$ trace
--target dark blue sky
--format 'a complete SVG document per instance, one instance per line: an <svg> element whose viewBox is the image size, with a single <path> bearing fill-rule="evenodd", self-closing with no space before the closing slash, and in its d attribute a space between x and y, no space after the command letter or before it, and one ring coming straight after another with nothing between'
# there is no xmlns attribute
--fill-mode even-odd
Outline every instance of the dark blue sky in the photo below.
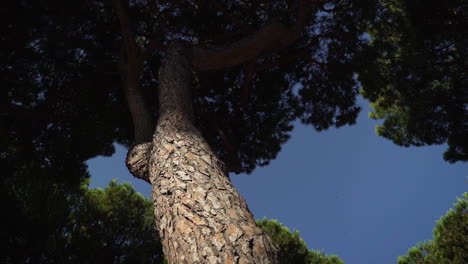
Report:
<svg viewBox="0 0 468 264"><path fill-rule="evenodd" d="M361 101L363 108L356 125L333 129L318 133L311 127L297 125L290 140L283 146L283 150L269 166L257 169L250 175L231 175L232 181L247 201L256 218L264 218L277 219L291 229L297 229L310 248L323 250L327 253L337 254L348 264L396 263L396 259L419 241L430 239L435 222L456 202L456 197L467 191L468 167L466 163L449 164L441 159L446 146L402 148L383 138L375 135L374 127L378 122L367 117L369 110L365 102ZM138 191L149 197L151 192L149 184L133 178L128 172L124 164L126 150L118 145L116 154L110 158L97 157L87 162L92 176L91 187L105 187L111 179L117 178L119 183L131 182Z"/></svg>

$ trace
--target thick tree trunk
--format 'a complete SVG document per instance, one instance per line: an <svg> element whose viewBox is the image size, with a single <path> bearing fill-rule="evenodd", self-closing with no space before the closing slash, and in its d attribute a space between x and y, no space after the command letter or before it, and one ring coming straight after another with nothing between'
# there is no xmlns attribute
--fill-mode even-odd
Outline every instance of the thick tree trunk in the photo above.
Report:
<svg viewBox="0 0 468 264"><path fill-rule="evenodd" d="M150 182L153 187L152 197L155 205L156 225L162 240L164 252L170 263L278 263L275 249L270 239L256 224L244 200L232 185L222 162L218 159L193 123L193 117L191 92L192 67L199 71L217 70L242 64L254 60L260 56L280 50L293 44L299 37L306 22L308 6L323 5L322 1L313 1L299 0L296 21L291 28L277 22L269 24L251 36L230 45L217 47L198 46L194 49L184 42L173 43L168 48L160 70L159 85L160 110L158 123L152 142L143 143L151 132L151 122L139 115L148 115L144 107L138 105L144 101L142 96L128 99L136 130L149 129L150 133L143 131L135 131L137 145L130 149L126 160L127 166L134 176ZM125 9L120 0L115 0L116 11L121 23L122 31L128 62L126 75L138 76L135 80L139 80L139 70L145 58L159 45L153 41L139 56L136 48L135 41ZM135 87L129 85L128 90L135 92L131 96L140 94Z"/></svg>
<svg viewBox="0 0 468 264"><path fill-rule="evenodd" d="M153 141L153 148L140 148L151 150L147 154L149 162L148 171L149 179L153 187L152 198L155 205L155 214L157 229L161 237L166 258L172 263L277 263L275 249L270 239L257 225L244 200L232 185L223 164L215 155L201 134L193 124L190 89L192 73L190 60L192 49L186 42L178 41L169 47L161 68L159 93L160 101L160 115ZM130 167L138 162L131 162L139 159L131 150L127 162Z"/></svg>

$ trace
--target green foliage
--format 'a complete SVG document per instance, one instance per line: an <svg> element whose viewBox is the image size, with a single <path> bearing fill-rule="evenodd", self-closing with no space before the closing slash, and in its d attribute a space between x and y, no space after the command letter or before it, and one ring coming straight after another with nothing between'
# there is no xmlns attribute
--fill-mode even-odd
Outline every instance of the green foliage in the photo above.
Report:
<svg viewBox="0 0 468 264"><path fill-rule="evenodd" d="M101 47L113 46L108 41L107 34L98 28L96 8L92 9L78 1L65 2L40 0L36 1L18 1L6 3L0 12L0 29L3 33L0 39L0 77L3 85L0 91L0 166L2 170L0 181L0 208L5 214L1 232L8 238L7 251L17 259L29 257L40 258L50 237L60 236L61 229L68 216L67 208L74 204L74 199L81 194L80 183L89 177L85 161L93 156L113 154L113 141L125 142L125 125L113 126L120 122L130 124L118 95L120 90L112 88L120 84L100 71L108 61L96 61L98 57L110 53ZM91 61L82 59L82 50L95 55ZM88 42L84 42L84 35L93 36ZM98 36L93 33L98 31L102 32Z"/></svg>
<svg viewBox="0 0 468 264"><path fill-rule="evenodd" d="M162 263L162 247L158 240L154 225L153 210L152 202L136 192L129 183L119 185L114 180L104 189L87 189L79 204L72 210L70 226L71 233L66 235L69 244L65 246L70 260L75 258L78 263L94 263L97 259L101 259L105 262L132 263Z"/></svg>
<svg viewBox="0 0 468 264"><path fill-rule="evenodd" d="M432 1L383 0L375 21L371 24L369 31L372 47L366 51L365 61L369 65L358 75L362 85L362 94L371 101L374 112L369 115L373 119L384 119L384 123L376 128L377 134L385 137L402 146L417 146L448 143L449 147L443 156L446 160L452 162L468 160L468 122L468 77L467 73L468 63L468 3L462 0Z"/></svg>
<svg viewBox="0 0 468 264"><path fill-rule="evenodd" d="M113 154L112 143L116 141L129 145L132 139L133 128L122 91L118 67L121 36L111 1L86 1L72 0L65 3L55 0L9 1L2 9L0 28L3 34L0 56L0 72L4 88L0 92L1 141L24 140L25 146L34 142L29 152L43 151L54 167L57 160L49 156L66 157L78 164L94 156ZM358 56L366 46L366 41L361 37L375 9L375 3L369 0L349 1L334 0L327 2L326 8L335 8L335 12L322 12L319 5L308 8L309 19L302 38L289 48L258 59L257 67L302 53L311 42L316 44L292 64L280 64L255 74L245 102L240 99L245 77L243 67L236 67L222 71L198 73L199 86L194 92L194 104L197 125L219 157L229 163L233 159L238 161L241 171L250 172L257 166L267 165L277 154L290 135L294 120L299 119L319 130L353 123L359 110L355 103L358 87L353 74L359 66ZM289 26L295 22L296 7L286 0L248 2L227 0L217 3L202 1L182 5L166 0L162 1L130 1L129 12L138 45L145 46L154 38L166 44L178 37L193 42L226 45L253 33L258 27L276 19ZM157 99L158 69L163 51L158 51L145 63L141 81L141 88L156 117L158 108ZM228 153L218 131L222 131L232 146L235 154ZM232 34L230 38L212 38L226 33ZM303 84L298 92L292 88L298 83ZM323 35L323 41L315 41L318 35Z"/></svg>
<svg viewBox="0 0 468 264"><path fill-rule="evenodd" d="M278 250L279 259L281 264L288 264L292 263L297 264L344 264L344 262L335 255L326 255L322 252L314 250L309 250L304 240L300 238L299 232L296 230L292 232L276 220L269 220L265 218L261 220L257 220L257 224L261 227L263 231L271 237Z"/></svg>
<svg viewBox="0 0 468 264"><path fill-rule="evenodd" d="M4 260L8 263L113 263L165 263L161 245L154 227L153 208L152 202L135 191L129 183L119 184L112 180L105 189L88 189L89 180L85 180L77 192L65 194L63 190L55 189L61 196L55 195L53 200L41 201L45 206L39 207L23 205L23 215L10 214L6 216L5 232L7 240ZM279 251L280 263L288 264L292 263L317 264L344 264L336 255L326 255L322 252L308 249L306 243L301 239L298 231L292 232L277 221L264 218L256 222L273 240ZM14 228L18 225L25 230L20 232Z"/></svg>
<svg viewBox="0 0 468 264"><path fill-rule="evenodd" d="M398 258L398 264L463 264L468 263L468 193L463 193L464 198L459 198L454 210L450 209L445 216L442 216L437 222L437 224L433 232L434 235L432 240L421 243L410 249L406 255Z"/></svg>
<svg viewBox="0 0 468 264"><path fill-rule="evenodd" d="M104 189L89 189L86 180L78 192L65 194L61 191L57 190L52 200L38 201L44 205L39 207L34 204L23 204L20 212L11 211L6 217L6 247L5 254L1 257L8 263L154 263L163 263L162 247L159 241L154 227L152 203L134 190L130 184L117 184L114 180ZM25 230L16 230L17 227Z"/></svg>

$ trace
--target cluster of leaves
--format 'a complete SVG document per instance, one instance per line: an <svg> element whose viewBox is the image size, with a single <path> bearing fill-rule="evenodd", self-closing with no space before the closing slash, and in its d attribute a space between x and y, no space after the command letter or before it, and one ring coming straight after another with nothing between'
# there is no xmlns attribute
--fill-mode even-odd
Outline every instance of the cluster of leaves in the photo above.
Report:
<svg viewBox="0 0 468 264"><path fill-rule="evenodd" d="M132 142L132 126L121 85L118 65L120 58L121 34L111 1L69 1L65 3L56 0L24 1L7 2L1 12L1 30L0 73L5 88L1 92L0 116L2 124L0 130L2 145L30 146L15 152L41 153L54 168L61 165L55 155L83 167L83 161L98 155L110 155L113 151L112 143L116 141L128 145ZM254 64L259 68L269 64L273 65L255 73L248 91L247 100L242 100L241 96L246 77L243 65L222 71L198 73L198 85L194 91L194 106L198 125L217 154L225 161L235 160L239 165L239 172L251 172L257 165L264 166L274 159L291 132L293 121L299 118L319 130L353 123L359 109L354 105L357 88L353 73L358 67L357 58L366 42L360 37L375 5L370 1L334 1L328 1L327 6L335 12L323 12L319 3L308 8L309 19L300 41L289 48L258 59ZM128 11L138 45L143 47L153 40L158 40L162 46L177 38L206 45L224 45L254 33L258 28L276 19L290 26L294 23L297 10L288 0L249 2L242 1L192 2L188 4L182 1L130 1ZM163 49L156 52L145 62L141 82L141 88L156 117L158 109L157 99L158 71L161 56L165 54ZM1 150L2 159L11 159L15 150L6 147ZM298 53L304 54L287 64L275 63ZM225 138L230 142L231 149L225 147Z"/></svg>
<svg viewBox="0 0 468 264"><path fill-rule="evenodd" d="M1 36L0 59L0 75L5 88L1 92L1 144L29 146L27 150L2 148L2 158L20 152L39 153L48 159L51 167L58 167L56 155L62 160L67 159L82 162L97 155L110 155L113 151L112 141L124 141L128 137L126 128L130 123L121 91L119 82L115 77L106 75L117 67L111 60L116 47L111 30L99 25L109 20L104 12L97 12L97 6L83 5L80 0L66 3L50 0L40 1L23 1L8 3L2 11L1 31L6 33Z"/></svg>
<svg viewBox="0 0 468 264"><path fill-rule="evenodd" d="M418 263L427 264L461 264L468 263L468 193L463 193L464 198L459 198L457 203L454 205L455 209L450 209L446 215L441 217L433 231L433 239L419 244L408 251L407 255L398 258L398 264L414 264Z"/></svg>
<svg viewBox="0 0 468 264"><path fill-rule="evenodd" d="M34 204L25 204L23 208L23 215L7 214L7 237L5 253L2 260L6 263L150 263L163 263L162 248L154 227L152 202L136 192L130 184L118 184L113 180L106 189L88 189L88 184L83 184L79 192L60 196L55 195L55 200L43 201L44 207L38 207ZM22 201L27 202L28 198Z"/></svg>
<svg viewBox="0 0 468 264"><path fill-rule="evenodd" d="M363 86L363 95L371 100L374 111L370 116L375 119L384 119L383 125L377 127L377 133L391 140L398 145L407 146L413 145L417 146L448 143L449 147L443 157L450 162L468 161L468 76L467 72L468 62L468 2L461 0L429 1L383 0L376 20L369 29L372 48L367 50L368 67L360 73L359 78Z"/></svg>
<svg viewBox="0 0 468 264"><path fill-rule="evenodd" d="M79 1L66 2L41 0L37 1L17 1L6 3L0 12L0 30L5 33L0 36L0 76L3 85L0 91L0 165L2 172L0 179L0 204L2 212L6 212L1 232L6 235L7 251L13 258L33 261L41 259L48 241L53 237L60 237L63 227L69 216L67 211L81 194L81 182L89 177L84 161L97 155L112 155L114 141L125 141L125 126L116 124L129 122L118 99L119 90L112 87L118 85L112 78L102 76L101 69L106 62L98 58L109 53L104 33L99 36L93 34L97 29L96 19L100 17Z"/></svg>
<svg viewBox="0 0 468 264"><path fill-rule="evenodd" d="M326 255L322 252L315 250L309 250L304 240L300 238L299 232L296 230L292 232L276 220L269 220L265 218L261 220L257 220L257 224L261 227L263 231L271 237L278 250L279 259L281 264L288 264L292 263L299 264L345 264L337 255Z"/></svg>
<svg viewBox="0 0 468 264"><path fill-rule="evenodd" d="M4 259L5 263L126 263L165 263L161 245L154 227L153 205L151 201L135 191L130 184L118 184L112 180L105 189L88 189L88 181L84 181L79 191L73 194L54 191L60 194L54 196L54 200L43 201L43 207L37 207L33 204L25 204L23 208L23 215L8 214L5 232L7 238ZM279 250L280 263L335 264L344 264L336 255L328 256L319 251L309 250L297 231L292 232L277 221L264 218L256 223L270 236ZM16 230L16 225L24 231ZM26 197L22 202L28 202Z"/></svg>
<svg viewBox="0 0 468 264"><path fill-rule="evenodd" d="M367 0L351 1L331 0L325 5L334 12L324 12L321 7L324 2L318 1L306 9L308 20L300 40L291 47L259 58L251 62L253 70L252 81L247 84L249 77L245 65L221 71L198 73L194 91L194 104L197 124L217 155L229 165L238 166L236 172L252 172L255 167L267 165L279 152L283 143L288 139L293 128L293 121L299 119L319 130L353 123L360 109L354 104L358 89L353 73L361 66L358 58L367 43L361 36L375 10L376 2ZM261 27L273 21L279 21L292 27L296 19L297 7L285 0L248 2L232 0L210 2L192 1L188 4L177 1L130 1L129 10L136 37L141 45L147 45L151 39L158 39L161 45L168 45L174 38L181 38L190 42L206 45L226 45L253 34ZM158 83L157 71L164 52L160 50L146 63L142 83L146 90L154 89ZM158 104L154 100L149 102L157 112ZM296 57L288 63L275 63Z"/></svg>
<svg viewBox="0 0 468 264"><path fill-rule="evenodd" d="M376 4L371 1L328 1L327 6L335 12L322 12L319 4L308 8L307 12L309 19L300 40L291 47L261 58L253 62L253 68L267 68L256 72L248 90L248 100L242 101L242 94L247 76L243 67L239 67L222 72L199 73L200 87L196 90L195 107L201 127L213 127L213 123L222 130L235 149L236 157L244 172L250 172L257 166L267 165L279 152L283 143L288 139L293 128L293 121L298 119L320 131L331 127L354 123L360 108L354 104L358 89L353 73L361 66L358 59L367 42L361 36ZM275 19L289 25L294 23L296 10L286 1L258 1L254 4L240 1L226 1L226 12L239 19L252 30ZM221 19L218 29L212 29L212 34L240 31L246 33L239 25L233 24L228 17L218 16L212 20ZM228 153L223 150L219 136L203 129L216 153L226 161ZM302 55L286 63L275 63L279 61L287 61L298 54ZM215 44L224 44L219 41Z"/></svg>
<svg viewBox="0 0 468 264"><path fill-rule="evenodd" d="M159 242L154 226L153 205L151 201L135 191L131 185L127 183L119 185L113 180L105 189L87 189L80 201L72 211L69 224L71 232L64 235L68 243L66 247L68 259L75 259L82 263L94 263L99 258L103 262L126 263L163 263L162 246Z"/></svg>

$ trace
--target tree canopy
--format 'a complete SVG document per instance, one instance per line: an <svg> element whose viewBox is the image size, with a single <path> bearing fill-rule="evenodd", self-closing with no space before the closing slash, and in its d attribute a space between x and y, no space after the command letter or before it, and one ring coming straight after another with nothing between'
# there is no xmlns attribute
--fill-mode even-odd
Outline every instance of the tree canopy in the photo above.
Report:
<svg viewBox="0 0 468 264"><path fill-rule="evenodd" d="M98 262L109 263L165 263L161 244L154 226L153 204L149 199L136 192L129 183L119 184L114 180L104 189L89 189L87 180L82 184L79 192L65 195L61 197L55 196L55 202L48 200L44 206L36 208L34 204L27 206L23 210L30 210L27 214L17 218L13 215L7 215L8 227L7 231L19 225L12 222L19 220L25 222L20 227L26 229L17 233L7 232L7 246L4 257L5 263L92 263ZM328 256L321 252L313 250L309 250L297 231L292 232L277 221L264 218L256 222L266 233L272 237L275 244L279 249L281 263L336 264L344 263L335 255ZM55 212L45 219L41 218L51 212Z"/></svg>
<svg viewBox="0 0 468 264"><path fill-rule="evenodd" d="M367 50L368 66L360 73L359 78L363 85L363 95L371 100L374 111L370 116L375 119L384 119L383 124L377 127L377 133L391 140L398 145L407 146L413 145L417 146L448 143L449 147L443 157L450 162L468 161L468 77L467 73L468 59L468 3L462 0L428 1L388 0L382 2L375 21L371 26L369 32L373 47Z"/></svg>
<svg viewBox="0 0 468 264"><path fill-rule="evenodd" d="M358 93L357 72L363 87L363 94L372 101L376 111L372 117L386 120L377 132L403 146L450 143L445 158L450 161L466 160L467 109L466 68L467 38L467 4L460 0L419 2L415 1L318 1L292 3L288 1L258 1L251 3L240 1L189 2L177 1L129 1L127 8L139 51L145 60L142 71L141 87L153 115L157 115L157 72L166 46L174 39L181 38L196 45L215 47L233 43L277 22L293 28L299 24L303 28L294 36L292 44L282 49L272 48L242 65L221 70L197 73L194 83L194 101L197 123L216 152L228 165L231 171L250 172L258 165L264 166L274 159L291 132L294 120L299 119L318 130L354 123L359 109L354 100ZM2 159L9 159L23 151L47 157L49 166L65 166L63 158L80 167L85 160L98 155L109 155L113 152L112 141L129 145L133 139L132 123L123 93L119 63L126 62L121 49L123 40L112 1L69 1L65 3L53 0L7 2L2 10L0 72L4 85L1 98ZM4 145L17 143L23 147L13 150ZM372 49L368 44L367 31L370 37Z"/></svg>
<svg viewBox="0 0 468 264"><path fill-rule="evenodd" d="M372 117L386 120L377 132L402 146L449 143L445 158L450 161L467 160L467 40L467 4L463 0L433 1L373 1L369 0L263 1L147 1L123 1L134 36L141 67L141 89L155 119L158 112L156 87L159 83L157 71L168 44L175 39L184 39L196 48L236 45L244 39L255 42L248 63L216 70L196 72L193 82L194 105L197 124L218 156L226 162L231 172L251 172L257 166L267 165L278 153L293 129L293 122L298 119L319 131L332 127L353 124L359 111L355 99L358 94L358 78L362 85L362 94L373 102L375 112ZM12 237L11 252L40 256L44 249L32 240L46 241L69 215L64 213L81 191L80 183L89 176L84 162L97 155L112 155L114 141L130 146L134 137L133 126L122 86L122 67L129 63L129 55L122 49L125 38L121 31L112 1L90 1L24 0L5 2L0 14L0 76L4 88L0 90L0 162L2 169L0 192L3 211L10 212L4 232ZM256 41L255 36L262 32L276 41Z"/></svg>
<svg viewBox="0 0 468 264"><path fill-rule="evenodd" d="M141 88L152 110L153 115L157 115L157 96L155 87L158 83L157 71L166 46L174 39L181 38L192 43L206 46L227 45L252 34L262 26L282 24L293 27L299 18L303 27L288 48L261 54L248 64L222 70L197 73L194 83L194 101L197 123L217 154L236 172L250 172L258 165L265 165L276 156L292 129L292 122L298 118L319 130L354 123L359 108L355 104L358 87L353 74L359 65L358 56L366 45L366 40L361 37L374 6L372 1L313 1L307 5L303 2L298 6L285 1L257 1L251 4L240 1L222 1L182 4L177 1L130 1L127 7L139 49L143 53L150 48L154 50L144 63L141 80ZM65 3L52 0L8 2L2 17L2 62L0 68L6 89L2 90L3 141L24 140L31 153L41 152L50 156L68 157L78 164L96 155L110 155L113 151L112 142L130 143L133 137L132 125L121 86L119 68L122 38L115 11L109 1L72 1ZM52 166L57 166L55 157L47 157ZM57 141L61 146L57 148L48 141ZM11 150L2 155L12 156Z"/></svg>
<svg viewBox="0 0 468 264"><path fill-rule="evenodd" d="M84 161L97 155L110 155L113 151L112 143L118 133L115 129L105 124L119 122L120 117L113 114L126 115L121 106L112 107L108 104L117 98L109 96L110 91L120 91L112 88L111 82L107 82L104 87L97 83L95 67L100 66L92 63L80 63L80 46L96 47L96 55L103 51L98 48L102 42L98 40L84 42L84 36L77 38L77 34L87 34L85 30L96 31L91 27L95 20L89 20L94 14L85 6L76 2L63 3L56 1L22 1L6 3L0 12L1 29L5 34L0 35L0 74L4 89L0 89L0 161L2 172L0 179L0 191L2 211L7 212L1 234L6 234L9 246L6 251L20 258L41 258L49 238L58 235L68 217L68 210L81 191L81 182L89 177ZM82 24L80 33L74 25ZM80 87L79 82L87 89Z"/></svg>
<svg viewBox="0 0 468 264"><path fill-rule="evenodd" d="M266 217L261 220L257 220L257 224L262 228L262 230L272 237L274 243L278 248L279 259L281 264L288 264L292 263L299 264L345 264L337 255L326 255L322 252L315 250L309 250L305 242L300 236L299 232L296 230L292 232L276 220L268 220Z"/></svg>
<svg viewBox="0 0 468 264"><path fill-rule="evenodd" d="M130 184L117 184L114 180L104 189L88 189L88 181L85 181L78 192L64 194L64 190L40 187L40 191L46 192L55 191L51 198L35 196L36 199L47 199L39 202L42 206L38 205L27 198L18 199L23 204L12 210L5 216L5 224L6 246L3 257L6 263L94 263L98 262L107 263L163 263L162 247L154 227L153 214L153 206L150 200L137 193Z"/></svg>
<svg viewBox="0 0 468 264"><path fill-rule="evenodd" d="M407 254L398 258L398 264L414 264L418 263L429 264L462 264L468 262L468 193L464 193L462 198L458 198L458 203L454 204L454 209L450 209L445 216L442 216L437 222L437 224L433 231L433 239L419 244L408 250Z"/></svg>
<svg viewBox="0 0 468 264"><path fill-rule="evenodd" d="M133 187L127 183L118 185L115 181L111 181L106 189L87 189L79 201L71 211L70 221L66 223L69 228L70 232L65 235L68 245L64 245L69 260L77 259L73 262L85 263L95 263L98 258L104 262L111 263L163 263L162 247L154 227L153 205L151 201L135 191Z"/></svg>
<svg viewBox="0 0 468 264"><path fill-rule="evenodd" d="M251 172L257 165L265 165L277 155L293 128L292 122L298 118L318 130L354 123L359 108L354 102L359 90L355 75L358 71L364 95L372 101L376 111L371 117L385 119L384 125L378 128L378 133L403 146L448 143L450 147L445 156L449 161L466 160L467 109L466 68L467 39L466 22L466 2L454 0L444 2L384 1L360 1L312 1L308 4L294 5L286 1L257 1L253 3L238 1L222 1L183 4L177 2L130 1L127 6L139 51L149 53L143 66L141 88L155 116L158 108L155 87L158 83L157 71L165 48L172 39L181 38L196 44L213 46L230 44L276 21L293 27L299 13L305 16L299 36L289 47L256 57L249 63L224 70L198 73L194 83L194 101L197 123L218 155L236 172ZM112 141L130 144L133 137L132 124L121 86L119 68L122 40L115 11L110 1L70 1L66 4L52 0L8 2L2 12L2 39L0 72L5 85L1 98L2 144L23 144L18 150L4 148L2 159L9 159L22 151L47 156L49 166L64 166L63 158L81 167L84 160L99 155L109 155L113 152ZM369 32L373 44L370 50L365 32Z"/></svg>

